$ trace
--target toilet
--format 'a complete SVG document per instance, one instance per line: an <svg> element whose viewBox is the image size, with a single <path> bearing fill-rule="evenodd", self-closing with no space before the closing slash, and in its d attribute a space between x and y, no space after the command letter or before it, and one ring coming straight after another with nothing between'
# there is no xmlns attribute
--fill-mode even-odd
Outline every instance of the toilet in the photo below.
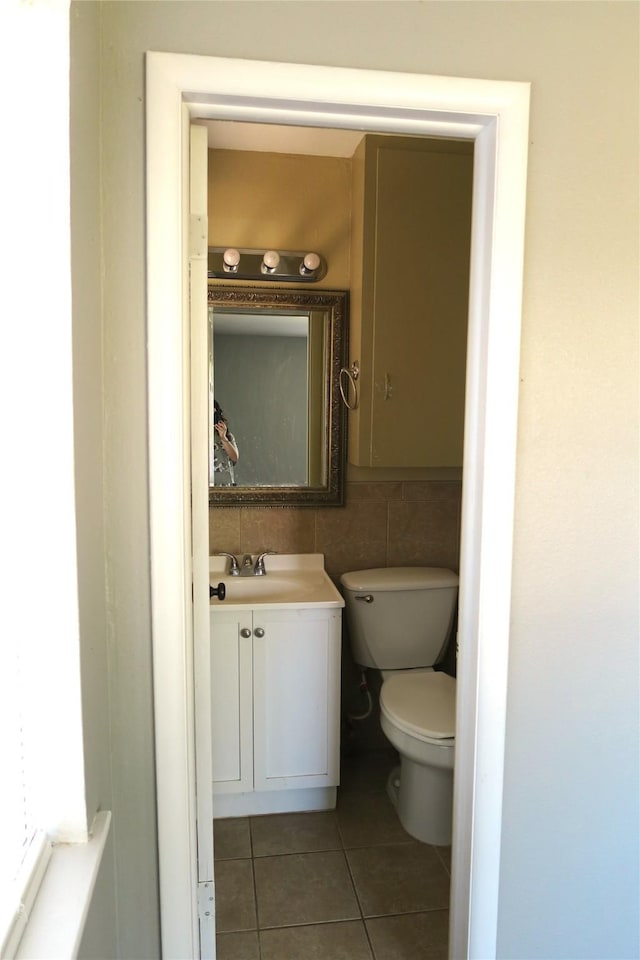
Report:
<svg viewBox="0 0 640 960"><path fill-rule="evenodd" d="M360 667L380 669L383 680L380 695L381 729L399 754L401 763L390 773L387 789L404 829L419 841L435 845L449 845L451 841L455 723L456 680L449 675L432 669L444 655L454 619L459 584L458 575L448 569L436 567L396 567L347 572L340 579L353 658Z"/></svg>

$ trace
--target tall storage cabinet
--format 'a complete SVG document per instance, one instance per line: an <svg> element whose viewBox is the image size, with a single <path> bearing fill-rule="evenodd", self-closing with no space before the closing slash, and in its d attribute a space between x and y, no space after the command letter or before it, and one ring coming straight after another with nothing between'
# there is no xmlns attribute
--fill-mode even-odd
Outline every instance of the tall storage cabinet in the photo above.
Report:
<svg viewBox="0 0 640 960"><path fill-rule="evenodd" d="M465 141L376 136L364 136L353 158L352 280L350 314L350 357L360 365L358 408L349 414L349 460L353 465L387 467L444 467L462 465L473 162L473 146Z"/></svg>

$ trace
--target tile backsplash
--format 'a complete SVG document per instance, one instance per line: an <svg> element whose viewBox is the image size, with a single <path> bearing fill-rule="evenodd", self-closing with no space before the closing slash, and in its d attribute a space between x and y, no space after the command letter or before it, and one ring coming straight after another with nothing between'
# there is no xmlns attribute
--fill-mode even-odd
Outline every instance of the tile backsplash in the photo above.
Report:
<svg viewBox="0 0 640 960"><path fill-rule="evenodd" d="M428 565L448 567L458 572L459 561L461 479L436 480L346 481L345 507L333 508L236 506L232 507L211 506L209 513L210 552L255 553L268 549L283 553L323 553L327 572L335 579L345 571L375 567Z"/></svg>
<svg viewBox="0 0 640 960"><path fill-rule="evenodd" d="M346 481L345 506L340 508L262 507L251 506L211 507L209 513L210 554L222 551L236 554L253 553L269 549L284 553L316 552L324 554L326 570L335 581L345 571L388 566L444 566L459 571L461 482L460 478L443 480L408 480ZM388 743L380 727L378 696L381 679L376 671L367 671L374 706L371 715L362 721L354 722L347 719L351 712L360 713L366 705L360 689L360 670L353 661L346 631L342 648L342 716L341 749L346 753L387 748ZM450 643L442 664L447 671L455 675L455 643Z"/></svg>

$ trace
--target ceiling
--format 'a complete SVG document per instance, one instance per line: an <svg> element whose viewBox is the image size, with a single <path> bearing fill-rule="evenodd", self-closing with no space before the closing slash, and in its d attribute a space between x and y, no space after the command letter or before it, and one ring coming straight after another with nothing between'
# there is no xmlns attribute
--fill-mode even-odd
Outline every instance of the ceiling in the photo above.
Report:
<svg viewBox="0 0 640 960"><path fill-rule="evenodd" d="M364 135L363 131L270 124L247 123L231 121L199 120L198 124L207 127L209 148L334 157L352 157L357 145Z"/></svg>

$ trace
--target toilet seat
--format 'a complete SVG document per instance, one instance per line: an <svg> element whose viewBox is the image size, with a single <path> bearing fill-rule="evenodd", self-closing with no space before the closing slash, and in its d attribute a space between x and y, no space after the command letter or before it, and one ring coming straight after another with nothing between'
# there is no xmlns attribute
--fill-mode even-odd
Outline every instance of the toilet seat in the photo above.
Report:
<svg viewBox="0 0 640 960"><path fill-rule="evenodd" d="M403 732L425 742L433 742L446 747L455 738L455 700L456 680L444 672L419 672L407 671L390 677L383 682L380 694L380 708L387 720Z"/></svg>

